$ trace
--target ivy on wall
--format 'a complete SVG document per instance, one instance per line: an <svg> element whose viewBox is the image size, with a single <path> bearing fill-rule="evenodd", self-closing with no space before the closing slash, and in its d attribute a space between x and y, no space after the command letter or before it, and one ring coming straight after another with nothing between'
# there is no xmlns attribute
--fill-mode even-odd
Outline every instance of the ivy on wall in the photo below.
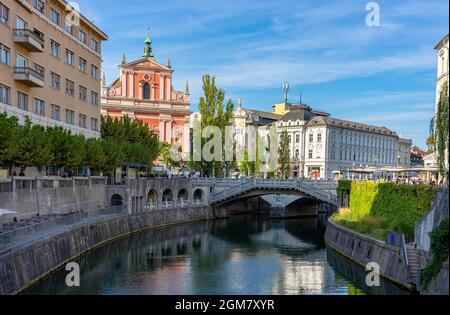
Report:
<svg viewBox="0 0 450 315"><path fill-rule="evenodd" d="M398 232L402 232L409 237L413 237L415 225L425 214L431 207L437 192L434 187L423 185L416 185L412 186L406 185L398 185L391 183L359 182L355 181L341 181L338 186L338 194L349 192L349 211L346 215L349 221L358 222L362 222L365 218L369 216L382 219L386 222L389 222L391 227L394 226L398 228Z"/></svg>
<svg viewBox="0 0 450 315"><path fill-rule="evenodd" d="M427 267L424 271L423 278L423 288L426 290L428 286L432 279L436 278L440 271L444 262L448 259L449 253L449 219L447 218L440 223L430 234L431 249L433 256L433 260Z"/></svg>
<svg viewBox="0 0 450 315"><path fill-rule="evenodd" d="M449 147L449 110L448 87L448 82L445 82L442 87L440 93L440 98L437 106L437 110L436 115L434 119L435 124L433 136L434 140L435 151L437 154L437 161L439 172L441 179L447 178L448 174L448 170L446 170L446 151Z"/></svg>

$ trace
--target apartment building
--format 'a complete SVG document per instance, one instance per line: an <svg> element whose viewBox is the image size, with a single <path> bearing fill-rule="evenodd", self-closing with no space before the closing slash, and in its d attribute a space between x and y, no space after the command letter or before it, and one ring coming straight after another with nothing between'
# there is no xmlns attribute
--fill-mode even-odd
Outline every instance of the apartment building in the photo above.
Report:
<svg viewBox="0 0 450 315"><path fill-rule="evenodd" d="M61 126L77 134L82 134L89 138L99 137L100 123L101 65L101 43L108 39L107 35L63 0L0 0L0 111L19 117L19 121L23 123L26 116L30 117L33 123L49 126Z"/></svg>

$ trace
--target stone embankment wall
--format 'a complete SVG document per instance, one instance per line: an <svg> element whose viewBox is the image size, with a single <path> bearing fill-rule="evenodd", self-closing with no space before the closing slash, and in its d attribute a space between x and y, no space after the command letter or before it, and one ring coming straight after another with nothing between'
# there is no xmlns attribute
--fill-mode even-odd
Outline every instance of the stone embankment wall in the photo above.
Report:
<svg viewBox="0 0 450 315"><path fill-rule="evenodd" d="M0 258L0 295L16 293L48 275L70 261L86 252L115 239L143 230L167 225L212 219L217 218L210 207L202 207L199 208L167 209L121 216L107 220L83 226L27 247L3 254Z"/></svg>
<svg viewBox="0 0 450 315"><path fill-rule="evenodd" d="M408 271L402 260L400 248L389 245L383 242L340 226L331 220L329 220L325 236L326 245L338 253L346 257L352 261L364 267L371 262L379 263L381 276L409 290L413 289L412 285L408 283Z"/></svg>
<svg viewBox="0 0 450 315"><path fill-rule="evenodd" d="M90 178L57 178L53 179L49 178L16 178L12 180L0 183L0 208L13 212L14 213L0 216L0 223L12 222L13 218L21 219L35 216L39 210L40 215L53 214L65 214L82 210L86 211L103 207L108 205L106 186L106 178L102 177L92 177Z"/></svg>

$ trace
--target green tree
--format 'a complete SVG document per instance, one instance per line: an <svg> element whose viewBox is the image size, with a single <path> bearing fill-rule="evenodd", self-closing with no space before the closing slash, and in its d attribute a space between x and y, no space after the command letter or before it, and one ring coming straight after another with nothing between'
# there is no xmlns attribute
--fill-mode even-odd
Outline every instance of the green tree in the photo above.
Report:
<svg viewBox="0 0 450 315"><path fill-rule="evenodd" d="M199 111L201 115L201 135L204 129L210 126L216 126L220 128L222 136L222 152L224 152L225 138L225 128L230 125L233 116L234 106L231 100L224 104L225 100L225 92L216 86L215 78L207 74L203 76L203 95L200 99L199 104ZM209 176L213 175L219 177L226 175L228 175L223 172L225 168L225 173L229 173L230 169L229 168L234 164L224 161L224 157L223 155L220 161L206 161L201 158L202 160L194 164L195 169L203 171L204 174ZM201 146L202 147L212 138L203 139L202 137Z"/></svg>
<svg viewBox="0 0 450 315"><path fill-rule="evenodd" d="M7 167L11 170L11 168L15 166L16 157L18 156L18 142L20 138L21 129L20 129L17 117L12 116L8 117L6 113L0 113L0 165Z"/></svg>
<svg viewBox="0 0 450 315"><path fill-rule="evenodd" d="M109 173L115 170L125 160L125 156L122 149L121 145L113 140L109 139L104 139L106 140L101 141L102 150L104 155L104 160L101 169L103 173Z"/></svg>
<svg viewBox="0 0 450 315"><path fill-rule="evenodd" d="M290 167L289 142L288 133L286 130L282 132L280 141L279 150L279 168L281 176L283 179L287 179L289 177L290 173Z"/></svg>
<svg viewBox="0 0 450 315"><path fill-rule="evenodd" d="M104 166L106 158L103 149L102 142L98 139L93 138L85 140L85 158L84 165L90 167L92 171L101 171Z"/></svg>

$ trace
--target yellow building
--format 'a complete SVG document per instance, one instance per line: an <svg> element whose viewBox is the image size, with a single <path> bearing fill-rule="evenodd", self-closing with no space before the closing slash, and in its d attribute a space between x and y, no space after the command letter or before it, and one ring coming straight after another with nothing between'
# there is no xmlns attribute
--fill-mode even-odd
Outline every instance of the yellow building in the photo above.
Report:
<svg viewBox="0 0 450 315"><path fill-rule="evenodd" d="M5 112L11 116L17 116L21 124L28 115L33 123L45 126L61 126L77 134L82 134L89 138L100 137L101 51L101 43L109 38L100 29L74 9L65 0L0 0L0 112Z"/></svg>

